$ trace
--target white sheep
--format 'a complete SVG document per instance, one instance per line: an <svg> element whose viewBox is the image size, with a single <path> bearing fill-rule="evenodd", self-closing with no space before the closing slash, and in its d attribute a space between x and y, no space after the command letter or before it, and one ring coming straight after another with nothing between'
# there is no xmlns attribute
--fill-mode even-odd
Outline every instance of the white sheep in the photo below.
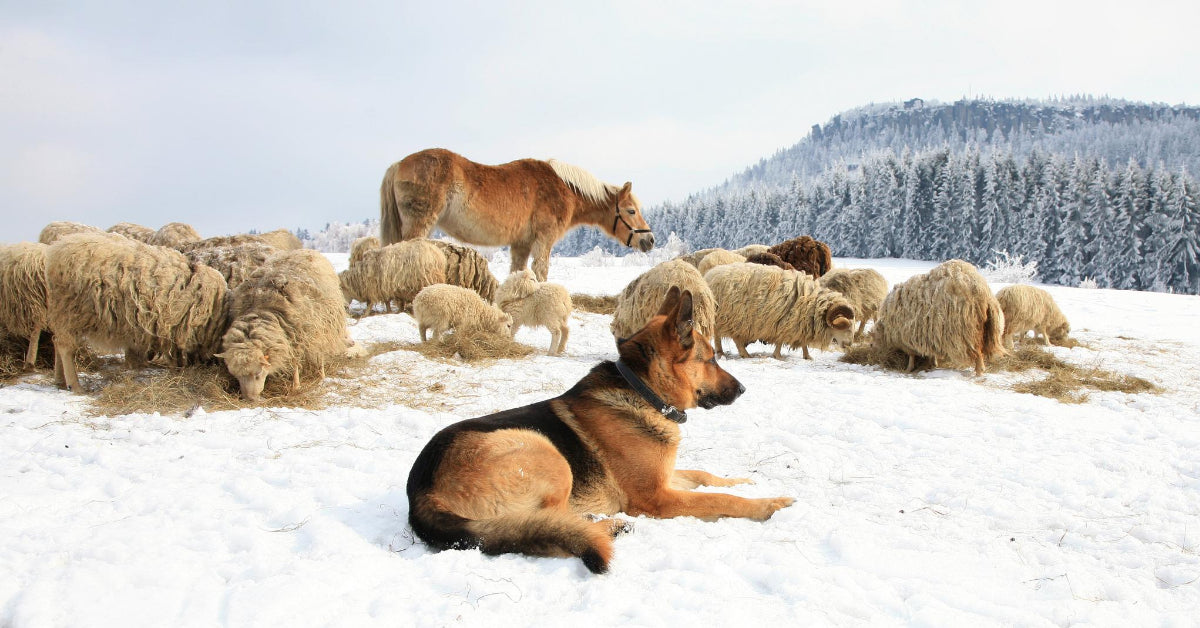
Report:
<svg viewBox="0 0 1200 628"><path fill-rule="evenodd" d="M375 303L382 303L390 312L390 303L395 300L401 312L425 286L447 282L447 259L441 248L426 239L412 239L385 246L363 250L361 256L339 275L340 286L346 300L357 300L367 305L367 314L372 311Z"/></svg>
<svg viewBox="0 0 1200 628"><path fill-rule="evenodd" d="M713 248L705 248L686 254L678 256L676 259L687 263L692 266L697 268L705 256L719 249Z"/></svg>
<svg viewBox="0 0 1200 628"><path fill-rule="evenodd" d="M610 328L618 343L634 335L657 313L670 288L675 285L682 291L691 291L693 298L693 313L696 329L706 338L712 339L715 330L716 304L713 293L696 267L683 259L675 259L660 263L648 270L628 284L618 296Z"/></svg>
<svg viewBox="0 0 1200 628"><path fill-rule="evenodd" d="M873 345L884 350L899 350L908 355L908 372L914 369L917 357L932 359L934 367L943 362L958 365L973 365L977 377L984 373L985 362L1005 353L1002 343L1004 315L998 302L989 289L986 281L973 265L961 260L948 260L925 274L915 276L894 286L881 305L873 333Z"/></svg>
<svg viewBox="0 0 1200 628"><path fill-rule="evenodd" d="M345 353L354 343L349 339L338 278L327 258L316 251L301 249L277 252L233 292L230 307L231 322L223 337L220 355L231 374L238 379L242 395L252 401L259 399L267 377L276 374L291 374L294 386L299 384L302 371L315 372L323 379L325 362L329 359Z"/></svg>
<svg viewBox="0 0 1200 628"><path fill-rule="evenodd" d="M125 222L120 222L110 227L107 232L121 235L145 243L149 243L150 239L154 236L155 230L149 228L135 223Z"/></svg>
<svg viewBox="0 0 1200 628"><path fill-rule="evenodd" d="M766 253L770 250L770 246L765 244L750 244L733 250L733 252L746 258L759 254Z"/></svg>
<svg viewBox="0 0 1200 628"><path fill-rule="evenodd" d="M80 389L74 358L77 347L86 339L100 349L125 349L127 362L136 367L149 352L209 359L215 352L228 321L228 291L225 280L214 268L190 263L184 255L174 250L145 244L119 235L99 232L65 236L46 250L47 311L56 351L56 380L77 393Z"/></svg>
<svg viewBox="0 0 1200 628"><path fill-rule="evenodd" d="M859 326L854 335L854 341L860 340L867 322L876 318L880 306L888 291L887 281L877 270L864 268L857 269L834 268L822 275L818 281L823 286L843 294L851 304L859 321Z"/></svg>
<svg viewBox="0 0 1200 628"><path fill-rule="evenodd" d="M439 240L427 240L441 249L446 257L445 273L446 283L474 290L487 302L493 303L499 282L491 272L487 259L472 247Z"/></svg>
<svg viewBox="0 0 1200 628"><path fill-rule="evenodd" d="M512 336L512 317L495 306L488 304L476 291L447 284L435 284L422 289L413 301L413 315L418 324L421 340L427 342L427 330L433 329L432 340L438 340L444 332L454 329L477 328L508 337Z"/></svg>
<svg viewBox="0 0 1200 628"><path fill-rule="evenodd" d="M230 289L234 289L248 278L252 273L265 264L270 257L277 253L277 249L264 243L250 242L242 244L225 246L185 247L184 254L189 261L211 267L221 273Z"/></svg>
<svg viewBox="0 0 1200 628"><path fill-rule="evenodd" d="M520 327L545 327L551 334L550 355L560 355L564 349L569 335L568 322L572 308L571 298L566 288L557 284L538 282L532 270L526 269L512 272L499 287L496 293L496 305L512 318L512 332L514 336Z"/></svg>
<svg viewBox="0 0 1200 628"><path fill-rule="evenodd" d="M66 236L78 233L103 233L99 228L77 222L65 221L53 221L45 226L39 234L39 243L49 245Z"/></svg>
<svg viewBox="0 0 1200 628"><path fill-rule="evenodd" d="M705 275L709 271L717 267L722 265L746 262L746 257L740 254L724 249L719 248L712 251L701 259L697 266L701 275Z"/></svg>
<svg viewBox="0 0 1200 628"><path fill-rule="evenodd" d="M1006 287L996 293L996 298L1004 314L1004 331L1005 343L1011 350L1016 339L1032 330L1035 340L1040 336L1044 345L1048 346L1052 343L1063 347L1067 342L1071 326L1047 290L1021 284Z"/></svg>
<svg viewBox="0 0 1200 628"><path fill-rule="evenodd" d="M288 250L297 250L303 248L303 244L299 238L293 233L286 229L277 229L266 233L257 234L265 243L281 251Z"/></svg>
<svg viewBox="0 0 1200 628"><path fill-rule="evenodd" d="M153 245L166 247L177 248L184 244L191 242L198 241L202 239L198 232L191 226L185 223L174 222L161 226L149 240L148 243Z"/></svg>
<svg viewBox="0 0 1200 628"><path fill-rule="evenodd" d="M45 265L47 245L24 242L10 245L0 245L0 333L5 332L28 340L25 362L30 367L34 366L37 356L40 333L48 328L46 303L47 299Z"/></svg>
<svg viewBox="0 0 1200 628"><path fill-rule="evenodd" d="M781 359L782 346L802 347L804 359L811 359L808 347L826 349L833 343L849 347L853 336L854 311L848 300L839 293L822 287L811 276L798 271L748 263L719 266L704 276L716 299L716 348L723 356L722 337L732 337L741 357L750 357L745 345L758 340L775 344L774 358Z"/></svg>
<svg viewBox="0 0 1200 628"><path fill-rule="evenodd" d="M352 266L361 260L364 255L367 251L380 248L381 244L378 237L372 235L358 238L352 243L349 254L349 265Z"/></svg>

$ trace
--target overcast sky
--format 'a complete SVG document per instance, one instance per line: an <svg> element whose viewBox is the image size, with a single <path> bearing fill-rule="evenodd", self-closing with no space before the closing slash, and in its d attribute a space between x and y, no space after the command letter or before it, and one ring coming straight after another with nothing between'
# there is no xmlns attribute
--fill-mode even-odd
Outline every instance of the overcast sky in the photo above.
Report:
<svg viewBox="0 0 1200 628"><path fill-rule="evenodd" d="M646 206L713 186L758 160L805 137L811 126L856 105L920 97L948 102L966 96L1034 98L1083 93L1173 104L1200 104L1200 2L1025 2L750 1L612 2L218 2L0 0L0 209L6 221L0 241L32 240L50 220L75 220L104 228L124 220L152 226L178 220L192 223L204 236L285 227L321 228L325 223L378 217L378 187L386 166L419 149L440 146L493 165L522 157L556 158L584 167L609 183L630 181Z"/></svg>

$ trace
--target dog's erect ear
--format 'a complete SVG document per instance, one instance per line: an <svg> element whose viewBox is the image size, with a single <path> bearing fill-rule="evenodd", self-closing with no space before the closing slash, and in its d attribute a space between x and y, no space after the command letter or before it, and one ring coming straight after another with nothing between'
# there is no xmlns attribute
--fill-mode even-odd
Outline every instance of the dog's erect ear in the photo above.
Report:
<svg viewBox="0 0 1200 628"><path fill-rule="evenodd" d="M684 290L681 295L679 307L674 326L674 331L678 338L679 343L685 350L691 348L693 344L693 331L694 327L693 314L693 298L691 292Z"/></svg>
<svg viewBox="0 0 1200 628"><path fill-rule="evenodd" d="M680 289L676 286L671 286L666 295L660 309L656 315L670 315L673 310L678 307L680 298Z"/></svg>

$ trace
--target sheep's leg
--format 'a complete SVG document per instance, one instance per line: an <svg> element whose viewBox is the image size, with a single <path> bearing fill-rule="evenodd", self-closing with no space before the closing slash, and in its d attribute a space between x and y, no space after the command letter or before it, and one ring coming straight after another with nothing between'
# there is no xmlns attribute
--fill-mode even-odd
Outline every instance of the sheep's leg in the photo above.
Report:
<svg viewBox="0 0 1200 628"><path fill-rule="evenodd" d="M981 353L976 355L975 360L975 376L978 377L983 375L985 371L984 359Z"/></svg>
<svg viewBox="0 0 1200 628"><path fill-rule="evenodd" d="M560 355L565 351L565 345L569 336L569 328L568 324L564 322L559 332L557 354Z"/></svg>
<svg viewBox="0 0 1200 628"><path fill-rule="evenodd" d="M510 265L510 273L516 272L525 269L530 255L531 248L529 243L512 243L510 247L511 264Z"/></svg>
<svg viewBox="0 0 1200 628"><path fill-rule="evenodd" d="M908 359L907 363L906 372L910 373L914 371L915 365L915 356L912 354L907 354Z"/></svg>
<svg viewBox="0 0 1200 628"><path fill-rule="evenodd" d="M64 338L61 342L56 336L55 346L62 372L62 382L71 391L76 393L81 392L75 361L75 355L76 347L74 342Z"/></svg>
<svg viewBox="0 0 1200 628"><path fill-rule="evenodd" d="M34 329L30 337L27 352L25 358L25 364L32 369L35 365L39 346L41 328Z"/></svg>
<svg viewBox="0 0 1200 628"><path fill-rule="evenodd" d="M772 356L774 359L781 360L783 359L781 352L782 344L778 342L775 346L774 351Z"/></svg>
<svg viewBox="0 0 1200 628"><path fill-rule="evenodd" d="M294 367L292 371L293 377L292 379L293 389L299 388L300 384L300 367Z"/></svg>
<svg viewBox="0 0 1200 628"><path fill-rule="evenodd" d="M1039 329L1035 331L1035 335L1040 335L1043 345L1048 347L1052 343L1050 343L1048 334L1045 329Z"/></svg>
<svg viewBox="0 0 1200 628"><path fill-rule="evenodd" d="M746 348L746 344L739 340L734 339L734 341L738 351L740 357L747 358L751 357Z"/></svg>
<svg viewBox="0 0 1200 628"><path fill-rule="evenodd" d="M422 343L427 341L427 334L428 326L421 324L419 327L419 331Z"/></svg>
<svg viewBox="0 0 1200 628"><path fill-rule="evenodd" d="M132 347L126 347L124 353L124 359L126 366L132 369L140 369L145 367L145 357L143 353L137 349Z"/></svg>
<svg viewBox="0 0 1200 628"><path fill-rule="evenodd" d="M863 338L866 322L866 318L860 321L858 329L855 333L853 337L852 342L858 342Z"/></svg>
<svg viewBox="0 0 1200 628"><path fill-rule="evenodd" d="M550 346L548 352L549 355L556 355L557 351L557 347L559 340L559 336L560 332L554 328L550 330L551 335L551 339Z"/></svg>
<svg viewBox="0 0 1200 628"><path fill-rule="evenodd" d="M809 352L806 343L802 347L802 355L805 360L811 360L812 358ZM778 348L777 351L778 353Z"/></svg>
<svg viewBox="0 0 1200 628"><path fill-rule="evenodd" d="M58 350L57 349L58 343L55 341L54 363L53 367L55 384L61 386L65 385L64 373Z"/></svg>
<svg viewBox="0 0 1200 628"><path fill-rule="evenodd" d="M723 357L726 355L722 344L722 336L714 334L713 339L713 344L718 354Z"/></svg>

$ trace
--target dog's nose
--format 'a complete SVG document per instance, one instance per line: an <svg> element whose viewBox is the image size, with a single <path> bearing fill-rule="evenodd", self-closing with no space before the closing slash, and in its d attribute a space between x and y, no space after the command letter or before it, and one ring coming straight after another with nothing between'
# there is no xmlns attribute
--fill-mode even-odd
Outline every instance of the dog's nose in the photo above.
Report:
<svg viewBox="0 0 1200 628"><path fill-rule="evenodd" d="M737 393L739 396L745 392L746 388L738 380L737 385Z"/></svg>

